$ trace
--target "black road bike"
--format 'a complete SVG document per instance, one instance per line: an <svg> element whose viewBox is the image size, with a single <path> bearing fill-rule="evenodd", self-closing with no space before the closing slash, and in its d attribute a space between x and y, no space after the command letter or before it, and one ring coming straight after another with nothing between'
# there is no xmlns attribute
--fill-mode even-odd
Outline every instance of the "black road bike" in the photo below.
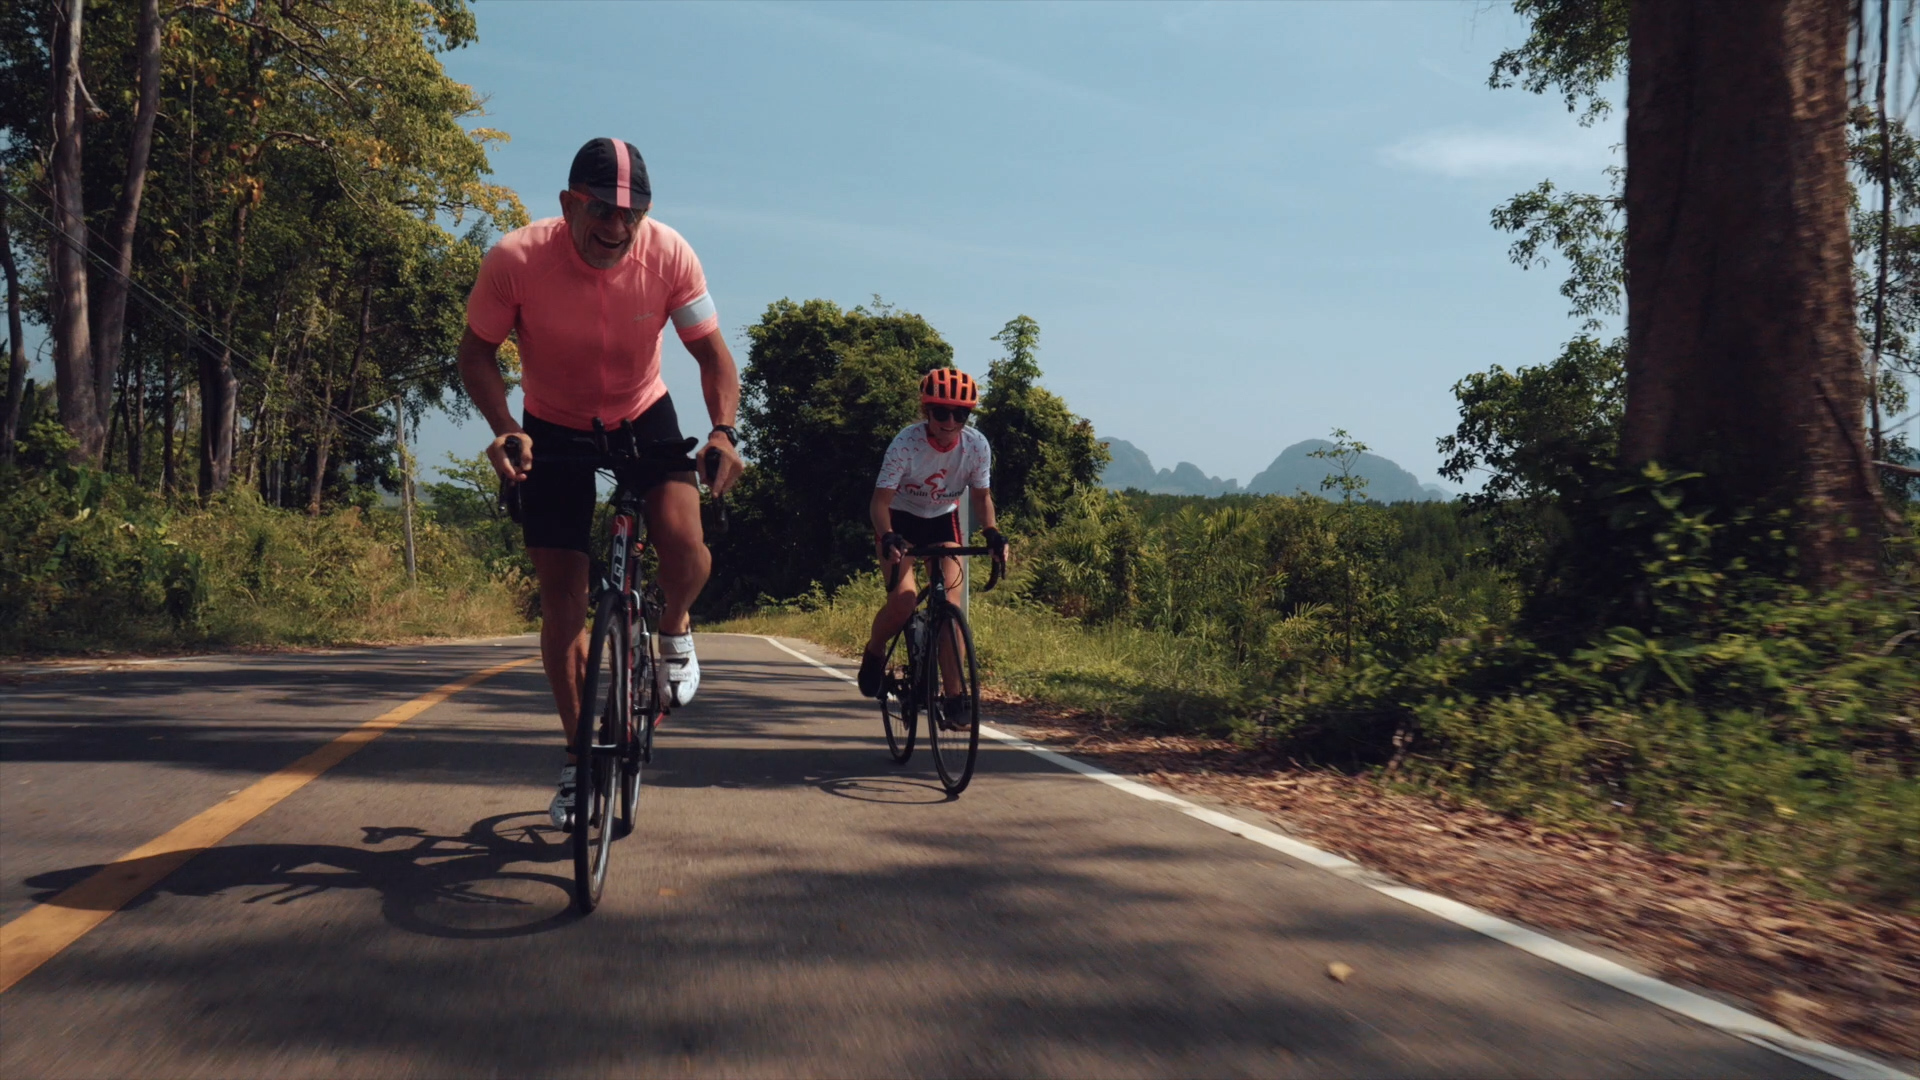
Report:
<svg viewBox="0 0 1920 1080"><path fill-rule="evenodd" d="M914 750L920 714L925 714L928 741L940 780L949 796L957 796L968 786L974 770L980 725L976 652L965 613L949 598L944 577L937 564L929 563L929 584L918 592L916 608L905 627L889 641L879 700L888 747L895 762L905 764ZM990 547L930 547L911 548L905 558L930 560L995 554ZM949 665L957 671L960 692L948 695L942 670ZM1004 563L996 557L983 592L991 590L1003 575ZM897 580L897 568L887 585L889 593Z"/></svg>
<svg viewBox="0 0 1920 1080"><path fill-rule="evenodd" d="M605 558L595 558L591 575L591 619L587 663L570 750L576 765L575 802L567 823L574 858L576 907L585 915L597 906L605 884L613 839L634 831L642 782L642 766L652 761L654 731L670 711L671 698L665 691L657 637L664 606L663 590L646 576L642 558L648 547L643 518L644 492L628 483L633 465L683 459L700 441L694 438L641 443L626 424L610 432L596 419L592 438L582 437L559 453L534 447L534 465L589 465L615 481ZM524 444L509 436L504 447L516 461L522 459ZM517 493L503 490L502 498L517 514ZM711 470L718 451L710 451L708 465Z"/></svg>

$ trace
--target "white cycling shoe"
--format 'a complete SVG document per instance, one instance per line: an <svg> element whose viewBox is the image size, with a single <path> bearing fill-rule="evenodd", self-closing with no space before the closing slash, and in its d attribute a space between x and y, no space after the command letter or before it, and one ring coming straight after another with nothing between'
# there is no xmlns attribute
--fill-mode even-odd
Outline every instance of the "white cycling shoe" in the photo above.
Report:
<svg viewBox="0 0 1920 1080"><path fill-rule="evenodd" d="M676 706L685 706L693 700L699 686L700 674L692 632L678 635L659 634L660 660L664 667L672 703Z"/></svg>
<svg viewBox="0 0 1920 1080"><path fill-rule="evenodd" d="M562 767L556 792L549 806L550 818L555 829L567 830L576 800L576 765L568 764Z"/></svg>

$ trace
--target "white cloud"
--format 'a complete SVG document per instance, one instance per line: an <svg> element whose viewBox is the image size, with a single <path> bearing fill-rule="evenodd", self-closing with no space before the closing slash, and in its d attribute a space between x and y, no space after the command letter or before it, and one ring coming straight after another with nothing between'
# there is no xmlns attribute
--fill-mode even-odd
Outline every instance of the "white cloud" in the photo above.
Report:
<svg viewBox="0 0 1920 1080"><path fill-rule="evenodd" d="M1411 136L1382 148L1378 153L1385 162L1398 167L1456 178L1465 178L1560 169L1598 170L1613 162L1619 135L1610 129L1582 128L1568 123L1563 131L1527 133L1466 128L1449 128Z"/></svg>

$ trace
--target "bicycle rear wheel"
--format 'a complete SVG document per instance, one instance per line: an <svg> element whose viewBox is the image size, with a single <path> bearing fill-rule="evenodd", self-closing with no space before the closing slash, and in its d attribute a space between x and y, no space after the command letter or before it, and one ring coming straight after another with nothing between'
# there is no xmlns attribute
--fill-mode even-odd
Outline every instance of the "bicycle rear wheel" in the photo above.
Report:
<svg viewBox="0 0 1920 1080"><path fill-rule="evenodd" d="M910 757L914 748L917 728L917 697L911 684L912 668L908 655L910 651L906 643L907 631L902 631L890 640L882 680L882 688L878 698L890 754L896 763L905 763Z"/></svg>
<svg viewBox="0 0 1920 1080"><path fill-rule="evenodd" d="M600 900L609 864L622 751L626 743L630 711L627 625L622 595L608 589L600 596L593 619L586 672L581 695L581 713L575 725L574 750L577 765L572 840L575 869L575 904L582 913L590 913Z"/></svg>
<svg viewBox="0 0 1920 1080"><path fill-rule="evenodd" d="M923 660L928 739L942 784L949 795L958 795L968 786L975 767L980 727L977 664L970 631L963 612L950 606L935 617ZM952 695L945 694L944 664L954 663L959 674L960 693Z"/></svg>

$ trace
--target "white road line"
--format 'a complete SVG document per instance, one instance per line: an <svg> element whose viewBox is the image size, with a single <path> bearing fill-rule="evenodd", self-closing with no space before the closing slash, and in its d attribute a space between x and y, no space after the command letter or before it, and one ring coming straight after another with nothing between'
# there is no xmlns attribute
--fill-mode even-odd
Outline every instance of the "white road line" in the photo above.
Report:
<svg viewBox="0 0 1920 1080"><path fill-rule="evenodd" d="M1175 807L1188 816L1308 864L1337 874L1375 891L1661 1007L1844 1080L1916 1080L1887 1065L1822 1042L1801 1037L1768 1020L1631 970L1617 963L1445 897L1405 886L1354 862L1282 834L1197 805L1181 797L1037 745L982 724L981 734L1039 757L1055 765L1146 800ZM807 656L770 637L761 637L771 645L843 681L855 684L858 680L827 664Z"/></svg>

